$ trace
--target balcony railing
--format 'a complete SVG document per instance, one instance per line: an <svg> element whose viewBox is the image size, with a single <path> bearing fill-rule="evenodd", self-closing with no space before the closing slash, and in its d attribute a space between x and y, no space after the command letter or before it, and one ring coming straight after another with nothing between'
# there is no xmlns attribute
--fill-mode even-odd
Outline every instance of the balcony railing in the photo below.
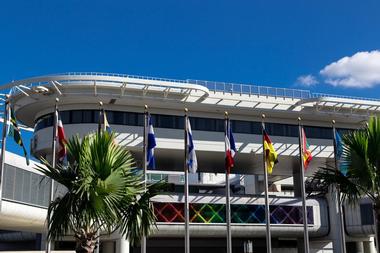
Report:
<svg viewBox="0 0 380 253"><path fill-rule="evenodd" d="M218 92L250 95L278 97L296 99L304 99L324 97L328 97L348 99L371 101L380 102L380 99L339 95L317 93L313 93L308 90L282 88L276 87L262 86L250 84L244 84L210 81L190 79L183 79L185 80L167 78L163 78L147 76L143 76L123 74L113 73L91 72L69 72L65 73L61 73L44 76L42 77L67 76L82 76L115 77L130 78L150 81L149 80L166 82L184 84L197 84L208 88L212 92ZM36 85L42 85L46 83L30 83L23 86L29 87ZM20 93L20 90L14 88L12 92Z"/></svg>

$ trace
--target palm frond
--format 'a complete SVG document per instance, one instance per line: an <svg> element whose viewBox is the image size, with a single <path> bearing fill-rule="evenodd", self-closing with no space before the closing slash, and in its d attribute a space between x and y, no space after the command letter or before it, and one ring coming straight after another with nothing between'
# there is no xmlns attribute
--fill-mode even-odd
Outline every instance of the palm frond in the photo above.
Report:
<svg viewBox="0 0 380 253"><path fill-rule="evenodd" d="M332 185L337 185L342 195L343 200L347 199L351 202L356 202L363 196L367 196L377 203L379 197L380 189L379 171L380 167L380 119L378 118L372 117L364 128L349 132L342 137L344 145L342 158L339 162L339 165L347 169L347 175L340 174L339 168L331 167L322 168L314 174L313 181L326 188Z"/></svg>
<svg viewBox="0 0 380 253"><path fill-rule="evenodd" d="M67 188L66 193L49 205L49 237L56 239L72 231L76 234L92 234L100 229L104 230L109 233L119 227L133 243L137 243L141 237L150 233L155 223L154 211L150 199L159 193L160 189L164 188L165 183L160 183L148 186L145 191L142 175L135 172L135 165L132 155L122 147L116 144L112 133L89 134L81 139L78 135L73 137L67 142L68 158L68 165L64 167L60 166L54 167L47 160L41 159L42 164L36 169Z"/></svg>

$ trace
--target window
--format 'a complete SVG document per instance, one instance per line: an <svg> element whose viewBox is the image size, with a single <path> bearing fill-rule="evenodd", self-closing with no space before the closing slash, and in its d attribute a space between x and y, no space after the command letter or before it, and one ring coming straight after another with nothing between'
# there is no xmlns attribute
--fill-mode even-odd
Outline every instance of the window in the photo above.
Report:
<svg viewBox="0 0 380 253"><path fill-rule="evenodd" d="M114 112L113 113L113 120L112 124L116 124L121 125L125 124L124 118L125 114L125 113L117 111L116 111Z"/></svg>
<svg viewBox="0 0 380 253"><path fill-rule="evenodd" d="M99 114L99 110L73 110L71 111L61 111L60 114L63 124L98 123ZM144 122L144 113L113 111L106 111L108 122L111 124L135 126L143 126ZM190 117L191 125L193 130L221 132L224 132L224 120L212 118ZM184 128L184 120L183 116L155 114L152 114L152 119L154 127L159 128L182 129ZM269 135L277 136L298 137L298 125L283 124L277 123L266 123L266 129ZM261 122L233 120L231 122L232 129L234 133L253 134L261 135ZM332 128L324 127L304 126L307 138L328 139L332 139ZM48 127L53 125L53 113L45 115L36 120L35 131ZM341 133L345 133L353 130L345 129L337 129Z"/></svg>
<svg viewBox="0 0 380 253"><path fill-rule="evenodd" d="M94 122L93 117L94 112L91 110L84 110L82 116L82 122L85 123L90 123Z"/></svg>
<svg viewBox="0 0 380 253"><path fill-rule="evenodd" d="M371 203L368 204L360 204L360 208L361 222L362 225L374 225L373 208Z"/></svg>
<svg viewBox="0 0 380 253"><path fill-rule="evenodd" d="M76 111L72 111L71 114L71 119L70 123L75 124L83 123L83 119L82 114L83 111L77 110Z"/></svg>

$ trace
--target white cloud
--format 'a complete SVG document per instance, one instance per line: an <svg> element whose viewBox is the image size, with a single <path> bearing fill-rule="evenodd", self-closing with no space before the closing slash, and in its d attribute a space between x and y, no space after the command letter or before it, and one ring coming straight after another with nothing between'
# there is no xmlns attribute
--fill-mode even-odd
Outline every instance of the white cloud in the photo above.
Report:
<svg viewBox="0 0 380 253"><path fill-rule="evenodd" d="M324 67L319 73L325 78L325 82L334 86L350 87L355 88L368 88L373 87L380 84L380 51L375 50L368 52L359 52L351 56L347 56L342 58L337 61L330 64Z"/></svg>
<svg viewBox="0 0 380 253"><path fill-rule="evenodd" d="M313 86L319 83L315 76L308 74L310 75L303 75L298 77L296 81L296 85L297 84L308 87Z"/></svg>

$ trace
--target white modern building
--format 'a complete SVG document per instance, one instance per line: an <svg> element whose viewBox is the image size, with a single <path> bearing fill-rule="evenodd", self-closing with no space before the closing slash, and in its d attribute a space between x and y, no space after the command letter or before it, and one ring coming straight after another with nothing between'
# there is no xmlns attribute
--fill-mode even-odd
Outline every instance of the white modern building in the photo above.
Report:
<svg viewBox="0 0 380 253"><path fill-rule="evenodd" d="M118 142L133 152L138 165L142 165L143 115L144 105L148 105L153 118L157 144L155 153L157 170L147 172L149 181L165 180L174 185L172 192L152 198L157 218L157 231L147 239L147 252L184 252L183 139L183 109L188 108L192 126L195 149L197 153L199 173L190 175L190 213L191 253L225 252L226 242L224 174L224 112L229 111L238 151L231 177L231 193L233 252L265 252L265 238L261 122L261 114L266 114L266 128L279 155L279 161L269 179L272 242L273 252L302 252L303 242L302 204L301 200L297 118L301 117L314 159L305 173L308 178L319 168L334 161L331 121L335 120L339 131L360 128L369 116L380 114L380 100L311 93L311 91L193 80L175 80L115 74L91 73L65 73L21 80L2 85L1 90L10 92L17 119L25 126L33 129L30 151L36 157L50 158L54 104L57 97L66 135L83 135L97 129L99 101L103 101L112 130L117 133ZM3 192L0 214L0 250L11 249L24 249L39 250L44 248L46 209L49 201L50 183L34 169L35 165L26 166L23 157L7 152L4 171ZM324 196L307 198L307 206L311 252L341 252L338 208L335 200L327 190ZM376 252L374 240L375 229L371 203L364 198L359 206L344 205L344 223L347 252ZM140 252L139 248L130 247L129 242L116 233L110 236L102 236L100 251L104 253ZM72 237L68 236L53 244L56 250L73 249Z"/></svg>

